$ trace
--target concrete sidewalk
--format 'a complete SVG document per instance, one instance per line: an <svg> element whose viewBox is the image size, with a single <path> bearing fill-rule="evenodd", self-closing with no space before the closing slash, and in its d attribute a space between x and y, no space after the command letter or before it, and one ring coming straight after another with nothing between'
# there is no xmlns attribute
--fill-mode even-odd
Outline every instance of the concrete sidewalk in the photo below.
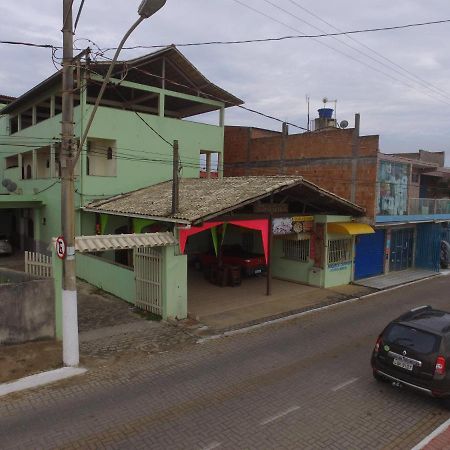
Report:
<svg viewBox="0 0 450 450"><path fill-rule="evenodd" d="M408 269L403 271L393 272L386 275L382 275L358 280L354 282L355 284L379 290L390 288L411 282L439 275L439 272L421 269Z"/></svg>
<svg viewBox="0 0 450 450"><path fill-rule="evenodd" d="M210 284L205 288L205 281L200 275L193 273L189 281L188 292L189 293L188 306L189 316L207 327L216 333L233 330L263 322L336 303L373 292L373 289L355 285L345 285L327 289L319 288L276 279L272 279L272 292L270 296L266 295L266 281L265 277L244 279L239 287L221 287Z"/></svg>

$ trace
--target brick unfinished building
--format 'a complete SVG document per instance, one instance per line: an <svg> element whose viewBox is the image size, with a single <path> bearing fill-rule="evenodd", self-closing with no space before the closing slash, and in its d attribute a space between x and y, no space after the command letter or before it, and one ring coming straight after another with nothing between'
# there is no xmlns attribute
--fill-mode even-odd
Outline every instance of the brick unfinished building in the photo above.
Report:
<svg viewBox="0 0 450 450"><path fill-rule="evenodd" d="M379 135L359 136L359 115L356 116L354 129L342 129L331 127L301 134L288 134L285 126L284 132L279 132L250 127L229 126L225 127L224 168L224 176L267 175L300 175L326 189L357 204L366 208L368 218L373 219L376 213L376 193L379 144Z"/></svg>

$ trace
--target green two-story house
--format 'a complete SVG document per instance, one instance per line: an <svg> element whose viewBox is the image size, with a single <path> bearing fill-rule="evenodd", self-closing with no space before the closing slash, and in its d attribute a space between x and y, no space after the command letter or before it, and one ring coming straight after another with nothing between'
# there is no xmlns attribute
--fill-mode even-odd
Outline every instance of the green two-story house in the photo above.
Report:
<svg viewBox="0 0 450 450"><path fill-rule="evenodd" d="M172 144L175 139L179 142L182 176L188 178L203 176L221 174L223 165L224 125L225 108L241 104L241 100L208 81L173 45L148 55L117 64L94 121L76 168L76 235L93 234L96 224L94 215L80 212L82 207L93 200L127 192L172 178ZM61 234L60 219L61 188L59 176L59 164L62 100L62 73L59 71L16 99L7 98L0 107L1 161L0 168L0 214L3 232L9 235L17 249L47 252L51 239ZM74 100L75 144L82 134L94 104L108 66L108 62L74 62L75 85Z"/></svg>

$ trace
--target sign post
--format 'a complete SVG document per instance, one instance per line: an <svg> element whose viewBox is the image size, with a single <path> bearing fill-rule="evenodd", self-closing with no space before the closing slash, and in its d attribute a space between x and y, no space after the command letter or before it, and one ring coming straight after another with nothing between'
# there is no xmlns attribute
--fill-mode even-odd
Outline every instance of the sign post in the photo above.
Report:
<svg viewBox="0 0 450 450"><path fill-rule="evenodd" d="M57 257L62 260L65 259L67 252L67 248L65 240L63 236L61 236L56 239L55 248Z"/></svg>

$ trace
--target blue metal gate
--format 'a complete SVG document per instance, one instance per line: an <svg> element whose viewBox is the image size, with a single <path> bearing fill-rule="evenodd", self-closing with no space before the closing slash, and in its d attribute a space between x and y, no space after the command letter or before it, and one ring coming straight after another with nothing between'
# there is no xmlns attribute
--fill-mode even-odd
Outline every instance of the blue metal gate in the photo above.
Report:
<svg viewBox="0 0 450 450"><path fill-rule="evenodd" d="M355 272L354 279L360 279L375 276L383 273L384 263L385 230L378 230L373 234L365 235L361 235L356 238Z"/></svg>
<svg viewBox="0 0 450 450"><path fill-rule="evenodd" d="M429 223L418 224L417 227L416 255L415 260L415 267L427 269L439 272L440 268L440 244L443 237L443 228L441 224Z"/></svg>

